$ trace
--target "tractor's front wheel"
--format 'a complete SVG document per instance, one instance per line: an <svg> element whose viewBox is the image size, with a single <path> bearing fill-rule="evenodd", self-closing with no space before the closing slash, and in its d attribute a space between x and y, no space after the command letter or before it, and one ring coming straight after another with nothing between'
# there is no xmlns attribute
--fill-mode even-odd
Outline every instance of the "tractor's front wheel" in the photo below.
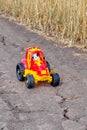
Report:
<svg viewBox="0 0 87 130"><path fill-rule="evenodd" d="M52 76L52 80L51 85L54 87L58 86L60 82L60 78L58 73L55 73L50 76Z"/></svg>
<svg viewBox="0 0 87 130"><path fill-rule="evenodd" d="M27 88L33 88L34 86L34 77L31 75L27 75L25 78L25 84Z"/></svg>
<svg viewBox="0 0 87 130"><path fill-rule="evenodd" d="M23 75L24 73L24 67L22 63L18 63L16 67L16 74L19 81L23 81L24 79Z"/></svg>

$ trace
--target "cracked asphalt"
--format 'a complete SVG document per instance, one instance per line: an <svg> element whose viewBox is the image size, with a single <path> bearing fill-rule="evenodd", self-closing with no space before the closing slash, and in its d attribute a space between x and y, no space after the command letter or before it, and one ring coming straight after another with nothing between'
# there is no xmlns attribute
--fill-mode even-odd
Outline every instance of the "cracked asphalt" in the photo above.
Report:
<svg viewBox="0 0 87 130"><path fill-rule="evenodd" d="M65 45L60 45L55 43L50 40L48 40L42 36L41 36L34 32L28 30L22 26L1 17L0 18L0 130L87 130L87 51L80 50L73 47L68 47ZM54 88L50 84L46 83L41 83L35 86L35 88L31 89L27 89L24 82L19 82L16 77L15 70L16 65L25 55L26 48L30 46L38 46L44 51L46 59L48 60L51 66L51 68L55 69L56 72L58 72L61 78L61 82L59 86Z"/></svg>

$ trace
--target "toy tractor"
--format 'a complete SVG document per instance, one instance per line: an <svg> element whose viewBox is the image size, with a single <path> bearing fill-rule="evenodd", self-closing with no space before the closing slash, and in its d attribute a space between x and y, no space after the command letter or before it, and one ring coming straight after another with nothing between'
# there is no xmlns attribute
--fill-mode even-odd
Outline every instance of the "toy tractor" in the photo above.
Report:
<svg viewBox="0 0 87 130"><path fill-rule="evenodd" d="M40 81L47 81L54 87L58 86L60 82L60 79L59 74L53 72L55 71L51 70L49 62L45 60L45 57L43 51L38 47L29 47L26 51L26 55L24 59L21 60L21 62L17 64L16 69L16 74L19 81L21 81L25 80L25 84L27 88L33 88L35 84L36 84Z"/></svg>

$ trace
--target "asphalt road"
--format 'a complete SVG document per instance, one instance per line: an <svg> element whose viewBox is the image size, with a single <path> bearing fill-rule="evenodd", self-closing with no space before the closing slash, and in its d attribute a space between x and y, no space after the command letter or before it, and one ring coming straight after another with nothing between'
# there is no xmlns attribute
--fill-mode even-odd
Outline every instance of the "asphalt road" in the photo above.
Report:
<svg viewBox="0 0 87 130"><path fill-rule="evenodd" d="M87 130L87 51L80 50L73 47L68 47L64 45L60 45L55 43L50 40L48 40L42 36L39 35L24 28L23 26L19 25L0 17L0 130ZM38 46L44 51L46 59L48 60L52 68L57 72L58 72L61 78L61 82L59 86L55 88L50 85L51 84L45 83L39 84L34 87L36 88L31 89L27 89L24 82L19 82L16 77L15 70L16 65L25 55L26 48L30 46Z"/></svg>

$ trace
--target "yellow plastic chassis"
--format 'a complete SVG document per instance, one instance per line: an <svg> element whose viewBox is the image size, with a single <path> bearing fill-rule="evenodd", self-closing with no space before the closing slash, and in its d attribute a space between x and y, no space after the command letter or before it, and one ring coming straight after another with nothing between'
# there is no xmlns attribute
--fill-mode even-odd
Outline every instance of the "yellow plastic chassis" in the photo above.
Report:
<svg viewBox="0 0 87 130"><path fill-rule="evenodd" d="M36 85L39 81L48 81L50 84L52 82L52 78L51 74L55 73L54 72L52 69L48 76L41 76L37 75L37 73L36 72L31 70L25 69L24 75L22 76L26 77L26 75L33 75Z"/></svg>

